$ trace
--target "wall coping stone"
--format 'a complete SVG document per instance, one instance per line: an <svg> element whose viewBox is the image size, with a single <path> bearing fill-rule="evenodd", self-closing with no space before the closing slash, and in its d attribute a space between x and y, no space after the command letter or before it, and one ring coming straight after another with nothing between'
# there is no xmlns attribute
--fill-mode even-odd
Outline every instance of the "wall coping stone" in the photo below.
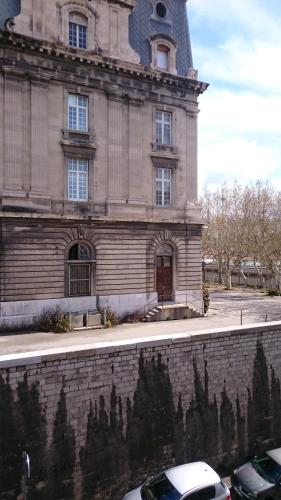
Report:
<svg viewBox="0 0 281 500"><path fill-rule="evenodd" d="M84 357L96 354L105 354L117 352L122 348L127 351L145 348L157 347L185 342L186 343L199 340L203 342L213 339L224 338L228 338L250 333L257 334L271 331L272 333L276 332L281 334L281 321L275 321L273 322L259 323L233 327L227 327L210 329L191 332L180 332L169 336L165 335L120 340L88 344L83 344L75 346L54 348L45 350L17 353L13 353L0 356L0 369L18 366L39 364L43 362Z"/></svg>

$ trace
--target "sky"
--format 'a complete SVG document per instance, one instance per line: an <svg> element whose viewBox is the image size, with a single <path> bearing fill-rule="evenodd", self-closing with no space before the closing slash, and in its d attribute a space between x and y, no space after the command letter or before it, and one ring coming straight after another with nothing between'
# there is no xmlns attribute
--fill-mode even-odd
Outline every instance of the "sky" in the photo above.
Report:
<svg viewBox="0 0 281 500"><path fill-rule="evenodd" d="M198 161L199 171L199 190L205 186L212 190L223 183L237 181L243 184L253 183L257 180L269 180L276 188L281 190L281 0L188 0L188 11L194 68L199 70L199 80L207 82L211 85L200 98Z"/></svg>

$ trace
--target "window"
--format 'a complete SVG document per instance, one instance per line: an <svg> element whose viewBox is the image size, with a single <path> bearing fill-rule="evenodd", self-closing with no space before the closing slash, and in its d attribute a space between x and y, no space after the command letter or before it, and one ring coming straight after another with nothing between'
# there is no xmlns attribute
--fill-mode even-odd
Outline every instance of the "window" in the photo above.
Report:
<svg viewBox="0 0 281 500"><path fill-rule="evenodd" d="M156 168L156 205L161 206L171 206L171 174L172 173L170 168Z"/></svg>
<svg viewBox="0 0 281 500"><path fill-rule="evenodd" d="M68 199L72 201L88 201L88 173L89 167L88 160L84 159L74 158L68 158Z"/></svg>
<svg viewBox="0 0 281 500"><path fill-rule="evenodd" d="M88 131L88 97L72 94L68 94L68 128L72 130L83 131Z"/></svg>
<svg viewBox="0 0 281 500"><path fill-rule="evenodd" d="M69 276L68 295L71 296L87 296L91 294L90 291L91 261L91 253L89 248L84 244L74 244L70 249L68 253L68 278Z"/></svg>
<svg viewBox="0 0 281 500"><path fill-rule="evenodd" d="M216 495L215 486L209 486L187 496L186 495L186 500L209 500L215 498Z"/></svg>
<svg viewBox="0 0 281 500"><path fill-rule="evenodd" d="M171 145L172 141L171 133L172 117L172 113L163 111L156 111L156 141L158 144L167 145Z"/></svg>
<svg viewBox="0 0 281 500"><path fill-rule="evenodd" d="M163 2L157 2L155 8L156 13L158 17L162 18L166 18L167 14L167 8Z"/></svg>
<svg viewBox="0 0 281 500"><path fill-rule="evenodd" d="M87 49L87 18L79 14L71 13L69 16L69 45L76 48Z"/></svg>
<svg viewBox="0 0 281 500"><path fill-rule="evenodd" d="M163 45L158 45L157 48L156 60L156 64L157 68L165 70L168 70L169 68L169 48Z"/></svg>
<svg viewBox="0 0 281 500"><path fill-rule="evenodd" d="M141 496L142 500L158 499L175 500L179 500L182 496L169 480L165 474L163 473L157 476L147 483L141 488Z"/></svg>

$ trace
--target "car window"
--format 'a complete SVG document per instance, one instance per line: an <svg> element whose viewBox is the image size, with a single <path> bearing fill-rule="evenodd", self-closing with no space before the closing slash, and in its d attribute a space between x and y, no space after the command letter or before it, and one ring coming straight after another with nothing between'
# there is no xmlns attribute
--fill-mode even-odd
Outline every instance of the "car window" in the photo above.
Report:
<svg viewBox="0 0 281 500"><path fill-rule="evenodd" d="M142 500L178 500L181 498L181 494L176 489L168 479L164 472L148 482L142 487L141 492L141 496Z"/></svg>
<svg viewBox="0 0 281 500"><path fill-rule="evenodd" d="M280 478L281 470L281 465L275 462L269 455L265 454L260 456L256 457L252 460L252 465L261 476L269 482L274 484L277 483Z"/></svg>
<svg viewBox="0 0 281 500"><path fill-rule="evenodd" d="M209 500L215 498L216 495L215 490L215 486L210 486L205 488L204 488L197 491L185 497L186 499L187 500Z"/></svg>

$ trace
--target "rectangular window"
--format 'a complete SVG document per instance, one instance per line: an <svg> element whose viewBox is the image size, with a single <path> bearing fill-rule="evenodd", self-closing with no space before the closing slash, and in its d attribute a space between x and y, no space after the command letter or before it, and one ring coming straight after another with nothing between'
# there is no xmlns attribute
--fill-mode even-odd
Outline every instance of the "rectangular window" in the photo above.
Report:
<svg viewBox="0 0 281 500"><path fill-rule="evenodd" d="M88 201L88 172L89 168L88 161L89 160L72 158L68 160L68 199L72 201Z"/></svg>
<svg viewBox="0 0 281 500"><path fill-rule="evenodd" d="M157 68L165 70L168 70L169 56L169 49L164 46L158 46L157 49Z"/></svg>
<svg viewBox="0 0 281 500"><path fill-rule="evenodd" d="M83 131L88 131L88 97L72 94L68 94L68 128L72 130Z"/></svg>
<svg viewBox="0 0 281 500"><path fill-rule="evenodd" d="M156 205L161 206L171 206L171 180L172 174L171 169L167 168L156 168Z"/></svg>
<svg viewBox="0 0 281 500"><path fill-rule="evenodd" d="M172 124L172 113L164 111L156 111L156 141L158 144L167 145L171 145L172 143L172 136L171 132Z"/></svg>
<svg viewBox="0 0 281 500"><path fill-rule="evenodd" d="M69 22L69 45L72 47L78 48L87 49L87 26L86 26L72 22Z"/></svg>

